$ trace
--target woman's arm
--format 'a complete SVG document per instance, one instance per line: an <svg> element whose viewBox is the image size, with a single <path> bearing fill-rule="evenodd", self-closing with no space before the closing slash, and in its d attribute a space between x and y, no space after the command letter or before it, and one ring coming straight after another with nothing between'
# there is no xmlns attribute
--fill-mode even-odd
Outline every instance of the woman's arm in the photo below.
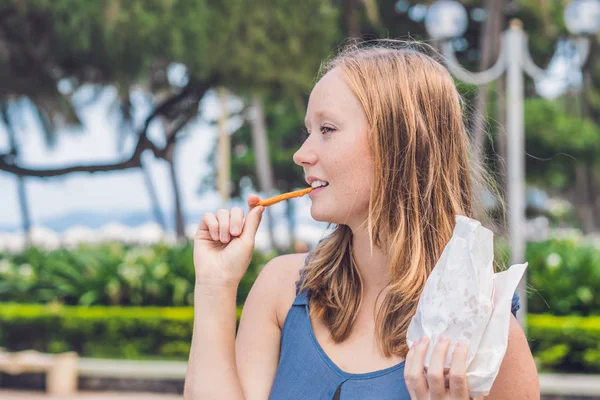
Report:
<svg viewBox="0 0 600 400"><path fill-rule="evenodd" d="M184 400L209 399L221 399L244 400L237 373L234 350L236 315L236 296L237 286L213 286L197 284L195 289L194 302L194 323L192 341L184 390Z"/></svg>
<svg viewBox="0 0 600 400"><path fill-rule="evenodd" d="M540 393L539 380L536 367L524 333L516 319L511 315L508 344L506 353L497 376L495 380L490 393L486 398L489 400L507 400L511 399L536 400L540 399Z"/></svg>
<svg viewBox="0 0 600 400"><path fill-rule="evenodd" d="M244 306L236 341L235 334L235 297L237 288L196 286L195 301L194 331L184 391L186 400L199 399L264 400L268 398L275 376L279 359L281 331L277 314L278 306L283 300L286 311L292 304L299 267L306 256L302 254L275 257L262 269L249 294Z"/></svg>

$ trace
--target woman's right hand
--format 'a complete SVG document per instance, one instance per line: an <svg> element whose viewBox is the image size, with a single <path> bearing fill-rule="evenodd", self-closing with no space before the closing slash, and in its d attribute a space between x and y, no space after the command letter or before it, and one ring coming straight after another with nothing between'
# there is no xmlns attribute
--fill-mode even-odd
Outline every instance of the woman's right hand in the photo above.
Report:
<svg viewBox="0 0 600 400"><path fill-rule="evenodd" d="M197 285L238 286L250 263L255 243L255 236L264 210L263 206L254 206L261 200L257 195L251 195L248 199L249 212L244 221L244 211L238 207L234 207L230 210L222 209L218 210L216 214L210 213L205 214L195 234L193 256Z"/></svg>

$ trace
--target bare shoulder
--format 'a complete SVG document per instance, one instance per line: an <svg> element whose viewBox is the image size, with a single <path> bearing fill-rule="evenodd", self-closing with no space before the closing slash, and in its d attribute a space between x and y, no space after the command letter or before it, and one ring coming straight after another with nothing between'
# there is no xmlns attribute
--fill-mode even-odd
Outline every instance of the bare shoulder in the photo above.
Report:
<svg viewBox="0 0 600 400"><path fill-rule="evenodd" d="M507 349L498 374L489 395L486 399L500 400L509 399L540 399L540 394L539 381L536 367L524 332L515 317L511 315Z"/></svg>
<svg viewBox="0 0 600 400"><path fill-rule="evenodd" d="M261 271L254 285L253 289L265 297L271 300L276 313L277 321L281 329L287 313L295 298L296 284L300 276L300 271L304 264L308 253L295 253L275 257L266 264Z"/></svg>

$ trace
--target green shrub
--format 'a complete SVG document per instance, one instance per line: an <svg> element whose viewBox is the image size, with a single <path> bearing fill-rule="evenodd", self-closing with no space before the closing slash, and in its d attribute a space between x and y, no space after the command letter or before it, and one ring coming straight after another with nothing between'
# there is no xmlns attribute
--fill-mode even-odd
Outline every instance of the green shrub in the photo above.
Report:
<svg viewBox="0 0 600 400"><path fill-rule="evenodd" d="M600 372L600 317L596 316L588 317L560 317L549 315L536 315L528 314L528 335L531 348L540 369L547 370L569 372Z"/></svg>
<svg viewBox="0 0 600 400"><path fill-rule="evenodd" d="M545 241L527 243L525 259L529 264L527 272L528 312L536 314L550 313L554 315L598 315L600 311L600 248L597 244L574 231L563 238L556 238ZM495 260L501 269L509 263L509 245L501 237L495 237Z"/></svg>
<svg viewBox="0 0 600 400"><path fill-rule="evenodd" d="M528 301L529 313L550 313L554 315L585 315L598 314L600 310L600 249L593 244L574 237L570 239L556 239L543 242L532 242L527 245L526 259L529 263L528 272L528 280L529 290Z"/></svg>
<svg viewBox="0 0 600 400"><path fill-rule="evenodd" d="M43 303L58 302L69 305L185 306L193 304L194 276L192 242L187 242L182 244L173 246L161 243L146 247L131 247L120 243L82 244L73 250L61 249L53 251L44 251L33 246L18 254L12 255L0 252L0 300L24 303ZM262 254L256 251L247 272L241 283L238 292L238 304L243 304L253 283L264 264L277 254Z"/></svg>

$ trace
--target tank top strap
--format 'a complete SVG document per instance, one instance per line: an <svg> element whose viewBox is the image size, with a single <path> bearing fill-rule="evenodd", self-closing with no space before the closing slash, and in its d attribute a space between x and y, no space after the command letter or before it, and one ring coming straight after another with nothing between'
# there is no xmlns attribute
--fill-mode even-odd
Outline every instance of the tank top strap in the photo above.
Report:
<svg viewBox="0 0 600 400"><path fill-rule="evenodd" d="M511 303L511 312L516 318L517 316L517 312L520 308L520 299L519 295L515 292L513 295L513 297Z"/></svg>
<svg viewBox="0 0 600 400"><path fill-rule="evenodd" d="M292 304L292 305L299 306L306 306L310 303L309 302L308 296L306 291L303 291L303 292L297 295Z"/></svg>

